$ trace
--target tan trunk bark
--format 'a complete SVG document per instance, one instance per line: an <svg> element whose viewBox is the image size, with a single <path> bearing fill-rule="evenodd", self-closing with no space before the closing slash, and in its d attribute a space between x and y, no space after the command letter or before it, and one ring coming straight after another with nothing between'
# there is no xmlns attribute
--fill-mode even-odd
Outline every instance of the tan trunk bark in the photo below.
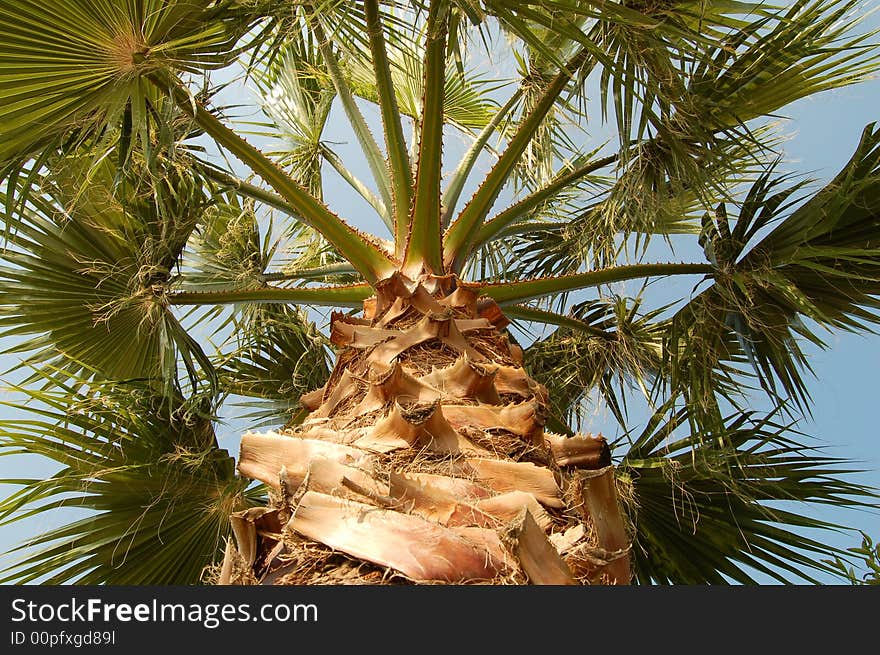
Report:
<svg viewBox="0 0 880 655"><path fill-rule="evenodd" d="M301 402L311 413L301 426L278 433L244 435L239 465L240 474L266 483L273 490L269 508L237 514L232 519L236 546L227 548L221 581L234 584L350 584L405 582L570 584L574 583L629 583L629 536L617 499L609 449L603 438L586 435L569 438L543 432L548 393L522 369L522 352L501 332L508 321L494 301L478 298L478 287L459 282L454 276L425 276L415 282L398 273L377 285L377 295L365 302L364 318L333 314L332 341L338 349L337 363L326 386L302 397Z"/></svg>

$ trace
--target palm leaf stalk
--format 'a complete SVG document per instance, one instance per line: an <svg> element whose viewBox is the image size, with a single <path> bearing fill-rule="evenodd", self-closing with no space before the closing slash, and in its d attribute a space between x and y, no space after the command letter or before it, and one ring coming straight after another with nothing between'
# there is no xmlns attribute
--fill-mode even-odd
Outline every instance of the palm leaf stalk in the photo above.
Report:
<svg viewBox="0 0 880 655"><path fill-rule="evenodd" d="M316 3L288 6L208 0L61 0L49 8L33 0L10 0L0 11L0 144L7 246L0 274L0 325L34 371L16 388L28 420L0 422L0 453L41 453L62 468L47 480L10 480L20 487L0 505L6 523L74 502L91 514L37 538L2 581L265 584L413 582L575 584L754 582L749 569L781 581L835 574L848 554L802 533L837 527L773 504L793 501L852 508L871 505L874 491L847 481L847 463L812 452L779 414L809 403L799 372L807 365L795 336L818 341L803 319L829 329L863 330L880 319L878 133L869 125L853 158L829 186L800 200L773 175L770 117L795 99L855 82L878 69L878 53L856 29L849 2L820 0L777 12L751 2L632 6L618 3L538 2ZM292 152L268 151L245 139L205 76L241 56L268 98L260 104ZM521 83L503 101L480 96L467 71L469 49L502 33L522 50ZM361 217L336 215L320 162L339 172L391 232L391 242L354 227ZM564 133L565 125L584 126L591 75L617 123L616 153ZM241 439L236 472L215 435L221 407L243 397L256 424ZM335 98L365 156L372 187L323 138ZM582 407L595 391L634 438L610 441L584 428ZM684 235L703 248L690 258L655 257L644 245L651 233ZM766 417L729 411L755 378L778 407ZM671 279L694 285L691 296L652 308L646 292ZM475 130L444 189L451 130ZM326 341L295 305L333 308ZM646 425L630 430L628 406L638 400L651 410ZM751 105L733 91L720 96L707 80L748 86ZM513 333L540 325L553 331L522 346ZM209 323L222 344L213 353L197 341ZM561 245L557 236L574 225L590 236ZM385 151L372 135L371 116L380 122ZM418 150L411 159L405 142L407 127ZM470 184L474 193L459 211L458 199Z"/></svg>

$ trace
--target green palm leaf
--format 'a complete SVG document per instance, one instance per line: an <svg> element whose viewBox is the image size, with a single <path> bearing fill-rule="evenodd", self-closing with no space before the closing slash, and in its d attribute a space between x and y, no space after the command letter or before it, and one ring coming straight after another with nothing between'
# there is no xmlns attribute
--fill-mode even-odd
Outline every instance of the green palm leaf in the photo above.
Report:
<svg viewBox="0 0 880 655"><path fill-rule="evenodd" d="M268 270L275 249L271 240L271 225L265 237L261 237L258 219L252 202L241 203L235 195L227 194L226 198L206 210L200 220L202 224L194 229L184 256L180 283L183 288L204 291L253 288L264 286L264 272Z"/></svg>
<svg viewBox="0 0 880 655"><path fill-rule="evenodd" d="M627 425L625 392L628 387L640 389L644 397L649 398L662 357L662 325L655 319L665 308L640 314L638 300L630 302L625 298L615 298L608 301L589 301L574 306L568 316L583 324L575 327L570 324L531 344L525 351L525 364L532 376L547 387L556 425L583 425L587 415L587 404L593 392L597 392L621 425Z"/></svg>
<svg viewBox="0 0 880 655"><path fill-rule="evenodd" d="M282 54L274 58L266 68L255 70L252 75L262 99L262 108L273 124L268 134L276 138L280 136L280 148L272 153L281 165L288 169L293 177L319 200L322 196L321 165L323 161L323 149L321 137L336 94L332 81L322 70L322 63L317 48L298 33L290 38Z"/></svg>
<svg viewBox="0 0 880 655"><path fill-rule="evenodd" d="M705 50L693 66L687 89L694 106L708 121L708 125L717 128L738 126L761 116L772 116L780 109L806 96L856 83L871 75L876 54L867 44L872 32L851 36L864 17L856 14L857 2L842 2L831 0L801 0L779 15L744 26ZM706 121L683 121L691 125L706 125Z"/></svg>
<svg viewBox="0 0 880 655"><path fill-rule="evenodd" d="M5 255L7 264L0 269L0 325L5 336L35 335L31 341L18 341L13 351L35 351L34 361L54 360L75 372L84 366L110 379L162 379L166 385L177 384L179 354L194 384L197 378L211 382L214 372L204 353L169 310L166 296L177 260L199 217L212 204L196 176L168 161L158 178L141 170L122 175L107 156L95 164L92 152L81 152L52 162L50 171L37 177L43 194L34 198L22 212L3 215L11 230Z"/></svg>
<svg viewBox="0 0 880 655"><path fill-rule="evenodd" d="M239 341L246 337L232 352L225 355L218 371L222 383L229 393L251 399L237 405L253 410L243 417L256 421L255 426L298 423L306 415L298 401L302 395L324 385L330 373L328 343L303 312L281 305L260 305L261 311L234 322L233 336Z"/></svg>
<svg viewBox="0 0 880 655"><path fill-rule="evenodd" d="M452 62L447 62L443 82L444 96L443 104L445 121L466 133L484 128L496 113L498 106L490 94L499 84L469 69L461 70ZM421 100L424 93L425 72L424 67L424 47L418 40L410 43L388 43L391 75L400 114L412 120L418 120L421 115ZM378 92L369 60L352 59L347 69L352 78L353 88L357 95L373 102L378 102Z"/></svg>
<svg viewBox="0 0 880 655"><path fill-rule="evenodd" d="M847 555L822 539L820 531L837 530L840 526L798 512L806 505L858 508L869 507L877 498L871 490L847 480L847 461L829 457L797 440L798 435L770 415L763 417L749 411L726 417L723 428L707 439L702 436L675 437L677 428L687 420L686 410L673 410L673 400L656 413L642 433L626 448L618 470L635 532L633 555L639 583L722 584L730 582L755 583L754 571L781 582L800 581L815 582L814 574L840 574L824 559Z"/></svg>
<svg viewBox="0 0 880 655"><path fill-rule="evenodd" d="M800 371L809 366L798 342L800 337L823 347L824 343L813 325L856 331L878 321L880 263L880 131L868 125L851 160L827 186L792 209L803 183L784 187L785 178L772 178L772 168L752 186L732 227L723 206L714 218L705 217L702 241L707 254L717 268L715 283L681 308L673 319L667 346L671 370L684 370L683 360L714 362L727 357L728 347L724 334L736 335L740 350L747 356L766 391L776 395L786 394L806 407L808 392ZM703 351L694 358L693 344L698 344Z"/></svg>
<svg viewBox="0 0 880 655"><path fill-rule="evenodd" d="M64 141L79 131L81 137L101 131L104 125L115 125L127 108L136 135L146 123L150 99L156 95L142 76L156 70L195 72L228 64L236 43L249 27L246 17L213 0L137 0L121 3L110 0L61 0L50 3L34 0L13 0L0 7L0 131L0 169L23 159L52 143Z"/></svg>
<svg viewBox="0 0 880 655"><path fill-rule="evenodd" d="M32 538L12 551L20 557L0 574L4 583L156 584L191 584L203 580L205 569L222 557L223 539L229 535L228 514L258 502L261 493L235 474L233 458L217 447L211 423L210 402L158 396L146 386L133 383L105 383L77 392L47 372L43 380L55 384L53 391L20 390L27 402L11 405L26 418L0 421L0 454L8 456L23 452L40 454L58 465L58 472L46 479L8 481L23 486L0 502L0 519L5 526L37 513L62 508L78 509L79 518Z"/></svg>

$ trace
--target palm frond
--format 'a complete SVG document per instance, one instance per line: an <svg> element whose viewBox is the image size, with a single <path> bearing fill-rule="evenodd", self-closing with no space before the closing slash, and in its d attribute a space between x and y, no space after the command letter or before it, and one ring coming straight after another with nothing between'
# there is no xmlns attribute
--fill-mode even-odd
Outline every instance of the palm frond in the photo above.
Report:
<svg viewBox="0 0 880 655"><path fill-rule="evenodd" d="M0 7L0 138L0 170L16 166L50 145L79 140L98 134L108 125L116 127L125 115L134 135L141 135L156 94L142 76L152 71L196 72L229 64L238 41L247 31L253 19L229 6L212 0L134 0L122 4L111 0L60 0L51 4L36 0L13 0Z"/></svg>
<svg viewBox="0 0 880 655"><path fill-rule="evenodd" d="M880 585L880 543L875 544L870 535L862 532L862 540L859 546L848 548L848 553L852 558L860 560L858 572L851 561L846 561L839 557L827 562L832 565L853 585Z"/></svg>
<svg viewBox="0 0 880 655"><path fill-rule="evenodd" d="M413 186L412 165L403 131L403 122L394 82L385 30L382 20L379 0L365 0L364 4L376 91L376 101L378 105L385 139L386 152L392 187L395 243L404 241L414 190Z"/></svg>
<svg viewBox="0 0 880 655"><path fill-rule="evenodd" d="M431 0L426 26L424 70L424 88L418 125L418 155L415 159L416 169L413 203L406 224L407 231L403 258L403 270L418 274L424 269L440 273L443 269L443 254L440 197L444 116L444 88L446 64L446 47L448 36L448 6L441 0ZM402 233L402 226L397 225L395 234ZM398 249L404 244L397 243Z"/></svg>
<svg viewBox="0 0 880 655"><path fill-rule="evenodd" d="M805 507L829 506L838 509L860 509L876 503L876 493L845 478L853 471L845 460L830 457L801 443L803 436L777 421L776 412L763 417L753 412L737 413L726 418L723 428L707 439L702 435L676 436L676 430L687 422L686 409L674 410L674 399L659 409L644 429L625 450L617 468L626 506L634 526L633 560L640 584L698 584L755 583L754 571L779 582L817 582L816 574L840 575L825 559L847 555L823 539L821 532L840 530L840 526L800 512Z"/></svg>
<svg viewBox="0 0 880 655"><path fill-rule="evenodd" d="M68 507L83 517L28 539L11 552L20 558L0 573L3 583L155 584L193 584L202 580L205 570L222 556L223 540L229 535L228 514L255 504L263 493L258 489L247 489L249 482L235 475L234 460L215 443L210 398L184 400L157 395L146 385L122 382L101 383L79 392L44 370L45 381L53 385L52 391L17 388L26 400L11 405L26 418L0 421L0 454L10 456L25 452L42 455L58 465L58 471L46 479L10 481L23 486L0 502L0 520L6 526L34 514Z"/></svg>
<svg viewBox="0 0 880 655"><path fill-rule="evenodd" d="M517 164L573 76L583 68L587 50L579 49L556 73L542 89L539 97L529 111L527 116L522 119L497 160L470 200L444 234L444 261L453 272L460 273L464 268L483 223L492 207L509 181Z"/></svg>
<svg viewBox="0 0 880 655"><path fill-rule="evenodd" d="M827 186L806 200L795 196L805 183L785 185L785 177L773 177L772 167L750 189L732 226L724 205L719 207L715 217L706 216L701 243L716 267L713 284L680 309L674 318L666 347L672 369L678 369L684 352L693 352L695 343L703 349L698 358L710 362L725 358L729 342L722 335L733 334L766 391L775 396L787 395L806 408L809 396L801 370L811 370L798 341L803 338L821 347L825 345L815 327L860 331L879 321L880 289L880 132L872 125L867 127L853 157Z"/></svg>
<svg viewBox="0 0 880 655"><path fill-rule="evenodd" d="M225 354L222 363L218 367L219 376L226 390L233 395L253 399L238 405L254 410L245 416L258 422L254 425L297 424L305 416L298 399L304 394L324 385L330 373L328 343L302 311L280 305L260 305L261 311L251 313L233 322L233 338L238 343L233 352Z"/></svg>
<svg viewBox="0 0 880 655"><path fill-rule="evenodd" d="M131 169L128 174L117 169L109 156L94 162L94 153L85 151L52 161L49 171L36 177L42 190L19 212L3 216L12 230L7 239L6 264L0 271L0 305L4 309L0 323L4 335L35 336L29 342L19 338L12 352L34 351L30 361L54 361L76 373L85 366L110 379L160 379L167 386L177 384L179 360L185 365L191 382L213 380L213 369L201 349L169 310L165 298L182 249L203 212L212 204L197 176L168 160L159 175Z"/></svg>
<svg viewBox="0 0 880 655"><path fill-rule="evenodd" d="M321 165L324 158L321 138L336 94L332 81L324 71L320 54L308 34L294 33L289 37L282 54L278 56L265 68L254 71L253 78L260 96L263 111L273 123L272 135L280 141L279 147L272 153L282 166L289 170L292 177L305 187L315 197L322 198L322 184Z"/></svg>
<svg viewBox="0 0 880 655"><path fill-rule="evenodd" d="M583 128L586 121L586 111L580 95L577 90L582 81L577 80L566 93L562 94L536 130L513 172L512 178L516 187L533 189L546 184L554 177L557 162L565 159L568 153L577 152L579 143L587 138ZM519 120L526 118L540 100L543 90L551 82L555 72L554 63L527 47L522 55L514 51L518 65L519 89L522 95L519 104ZM575 52L574 44L552 32L548 32L543 40L546 46L560 53ZM506 128L510 133L515 130L516 120L511 120Z"/></svg>
<svg viewBox="0 0 880 655"><path fill-rule="evenodd" d="M583 328L565 326L534 342L524 352L525 366L532 376L547 387L554 420L554 429L561 425L585 426L590 402L596 393L606 404L620 425L627 426L626 391L630 388L639 389L645 399L649 399L662 356L662 326L656 319L665 309L640 313L640 301L618 297L607 300L588 301L574 306L567 316L583 323Z"/></svg>
<svg viewBox="0 0 880 655"><path fill-rule="evenodd" d="M498 109L498 104L490 94L500 86L497 82L481 75L472 68L459 69L453 60L445 64L443 104L445 122L466 133L482 129L491 121ZM425 73L424 66L424 38L419 31L409 38L387 42L390 70L398 108L401 114L417 122L421 115L421 103L424 92ZM346 68L351 78L353 89L358 96L372 102L378 102L378 93L371 59L351 58Z"/></svg>
<svg viewBox="0 0 880 655"><path fill-rule="evenodd" d="M701 112L701 122L682 115L674 120L681 129L693 133L693 126L707 125L714 129L742 125L760 117L771 116L801 98L859 82L872 74L876 66L877 50L867 42L876 32L857 33L856 29L865 16L857 11L859 4L856 0L802 0L794 3L783 13L757 20L734 31L704 50L692 64L688 90L694 108Z"/></svg>
<svg viewBox="0 0 880 655"><path fill-rule="evenodd" d="M259 222L252 202L241 203L237 196L228 192L227 196L206 210L194 230L183 258L179 283L183 289L209 291L213 290L254 288L264 285L264 273L270 265L277 243L272 241L271 224L265 237L261 237Z"/></svg>

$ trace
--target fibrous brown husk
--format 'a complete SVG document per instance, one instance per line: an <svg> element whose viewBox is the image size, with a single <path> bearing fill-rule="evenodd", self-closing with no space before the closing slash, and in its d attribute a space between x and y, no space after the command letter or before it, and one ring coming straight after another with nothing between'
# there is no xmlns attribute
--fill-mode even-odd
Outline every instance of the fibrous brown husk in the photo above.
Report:
<svg viewBox="0 0 880 655"><path fill-rule="evenodd" d="M376 296L365 303L364 318L333 314L332 341L340 350L328 383L300 400L311 413L298 427L280 433L246 434L242 440L239 473L266 483L274 490L269 507L233 516L235 543L229 542L216 579L222 584L341 584L458 583L511 584L628 583L629 577L628 533L617 501L609 448L602 437L557 435L543 432L548 405L547 389L530 378L522 366L522 352L500 331L507 321L496 302L479 298L479 286L463 284L453 276L424 275L416 281L398 272L376 285Z"/></svg>

